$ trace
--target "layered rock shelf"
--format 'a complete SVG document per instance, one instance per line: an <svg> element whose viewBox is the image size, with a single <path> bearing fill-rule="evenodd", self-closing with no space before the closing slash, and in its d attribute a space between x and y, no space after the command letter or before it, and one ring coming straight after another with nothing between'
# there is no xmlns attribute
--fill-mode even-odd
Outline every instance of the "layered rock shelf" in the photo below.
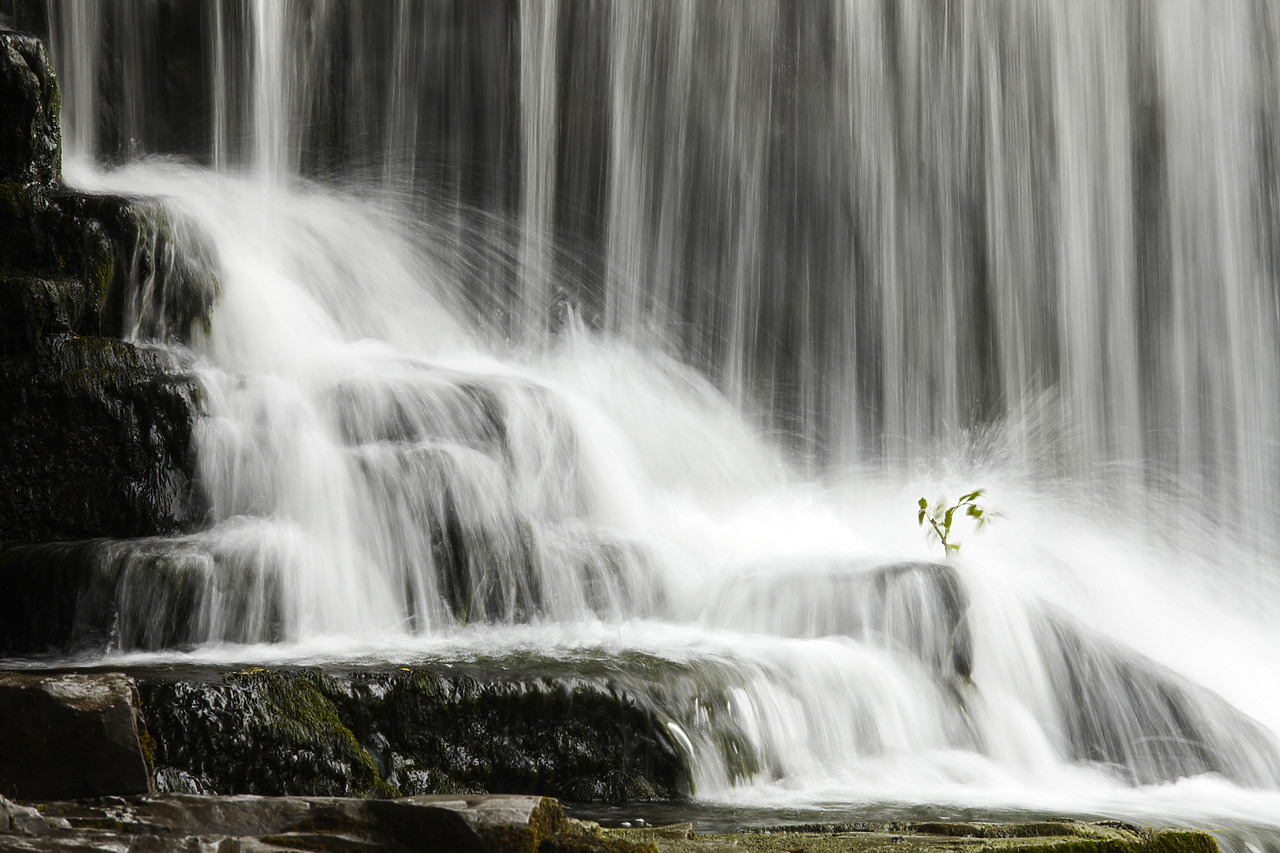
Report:
<svg viewBox="0 0 1280 853"><path fill-rule="evenodd" d="M145 851L206 849L249 851L439 851L443 853L774 853L804 851L815 853L956 853L1216 853L1216 843L1206 834L1152 830L1111 822L1050 821L1020 824L869 823L771 827L729 834L695 835L689 823L652 829L603 829L596 823L568 819L556 800L524 796L422 796L387 801L307 797L209 797L171 795L104 798L96 801L43 803L32 809L0 798L0 849L8 851Z"/></svg>
<svg viewBox="0 0 1280 853"><path fill-rule="evenodd" d="M204 510L195 479L190 439L199 408L200 389L179 355L162 344L183 341L206 317L218 286L197 234L185 232L155 201L77 192L61 183L60 96L47 51L37 39L0 30L0 235L0 423L0 545L112 536L142 536L190 530L203 520Z"/></svg>
<svg viewBox="0 0 1280 853"><path fill-rule="evenodd" d="M415 794L504 792L553 796L569 800L619 802L682 799L691 793L690 768L662 721L626 692L586 680L538 679L486 680L416 668L395 668L390 671L336 674L319 672L257 669L227 675L175 680L143 677L140 689L155 750L159 788L173 792L233 794L297 794L382 797Z"/></svg>

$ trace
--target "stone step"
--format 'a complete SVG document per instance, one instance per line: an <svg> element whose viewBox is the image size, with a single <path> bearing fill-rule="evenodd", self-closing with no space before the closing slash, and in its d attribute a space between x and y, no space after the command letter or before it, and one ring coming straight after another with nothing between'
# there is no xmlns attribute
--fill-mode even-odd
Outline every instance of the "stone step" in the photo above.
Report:
<svg viewBox="0 0 1280 853"><path fill-rule="evenodd" d="M557 800L533 796L430 796L385 800L307 797L155 795L41 803L37 810L0 799L0 851L236 850L241 851L437 851L451 853L769 853L804 850L810 853L1053 853L1217 853L1216 841L1205 833L1146 829L1117 822L1040 821L1017 824L917 822L827 824L763 828L711 835L695 835L690 824L640 829L601 829L597 824L568 819Z"/></svg>

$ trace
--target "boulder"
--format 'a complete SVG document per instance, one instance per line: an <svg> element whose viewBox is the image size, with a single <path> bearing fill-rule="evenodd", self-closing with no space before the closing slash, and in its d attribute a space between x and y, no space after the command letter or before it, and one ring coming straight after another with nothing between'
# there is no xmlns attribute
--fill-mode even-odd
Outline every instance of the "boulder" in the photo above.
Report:
<svg viewBox="0 0 1280 853"><path fill-rule="evenodd" d="M138 694L131 679L119 673L42 675L0 672L0 793L23 799L53 799L143 793L152 790L149 762L141 744Z"/></svg>

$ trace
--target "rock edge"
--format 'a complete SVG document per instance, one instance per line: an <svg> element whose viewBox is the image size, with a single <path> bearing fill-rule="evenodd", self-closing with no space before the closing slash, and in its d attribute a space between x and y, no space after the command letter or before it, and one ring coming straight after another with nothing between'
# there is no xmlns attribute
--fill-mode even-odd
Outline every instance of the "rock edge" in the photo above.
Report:
<svg viewBox="0 0 1280 853"><path fill-rule="evenodd" d="M769 828L717 835L694 835L690 824L648 829L602 829L595 823L568 819L556 799L511 795L409 797L393 800L365 800L348 798L164 795L20 805L0 798L0 851L98 850L137 851L214 849L221 851L305 850L310 851L447 851L455 853L726 853L731 850L764 853L804 850L808 853L998 853L1218 853L1213 837L1199 832L1145 829L1116 822L1047 821L1018 824L941 823L835 824Z"/></svg>

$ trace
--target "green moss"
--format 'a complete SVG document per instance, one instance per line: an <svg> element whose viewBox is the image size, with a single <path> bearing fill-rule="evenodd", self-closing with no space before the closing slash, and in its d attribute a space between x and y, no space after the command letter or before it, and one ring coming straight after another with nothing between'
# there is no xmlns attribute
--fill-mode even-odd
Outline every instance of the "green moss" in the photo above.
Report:
<svg viewBox="0 0 1280 853"><path fill-rule="evenodd" d="M7 209L15 211L18 207L21 199L25 196L26 192L22 184L17 181L10 180L8 181L0 181L0 201Z"/></svg>
<svg viewBox="0 0 1280 853"><path fill-rule="evenodd" d="M89 281L91 288L91 292L97 304L100 308L105 305L112 280L114 269L114 263L110 254L105 254L89 263Z"/></svg>
<svg viewBox="0 0 1280 853"><path fill-rule="evenodd" d="M539 848L537 853L667 853L678 840L676 835L657 835L663 830L651 831L643 836L634 835L625 837L621 833L603 831L595 824L575 822L572 827L545 840ZM654 839L660 837L666 846L660 846ZM680 834L679 839L687 838L688 832Z"/></svg>
<svg viewBox="0 0 1280 853"><path fill-rule="evenodd" d="M139 743L144 759L149 767L154 767L155 761L155 742L151 735L145 730L139 734Z"/></svg>
<svg viewBox="0 0 1280 853"><path fill-rule="evenodd" d="M1125 836L1131 833L1106 838L1057 840L1039 844L1000 843L985 845L983 849L998 850L1016 850L1020 853L1219 853L1216 841L1205 833L1182 831L1159 831L1141 830L1135 839Z"/></svg>
<svg viewBox="0 0 1280 853"><path fill-rule="evenodd" d="M504 853L538 853L542 839L528 826L498 826L494 827L480 828L479 834L486 845L492 850Z"/></svg>
<svg viewBox="0 0 1280 853"><path fill-rule="evenodd" d="M1140 853L1218 853L1219 849L1215 839L1205 832L1175 831L1170 830L1153 834L1139 846Z"/></svg>
<svg viewBox="0 0 1280 853"><path fill-rule="evenodd" d="M968 853L1219 853L1215 840L1207 834L1196 832L1147 830L1117 824L1062 821L1020 824L867 824L864 830L853 824L769 829L738 833L700 836L695 841L723 845L733 844L752 853L773 853L801 849L809 853ZM658 845L666 853L698 849L696 845ZM627 837L643 838L642 830L609 830Z"/></svg>
<svg viewBox="0 0 1280 853"><path fill-rule="evenodd" d="M385 798L401 796L399 790L387 784L381 777L373 760L339 716L335 707L318 688L308 674L265 671L238 672L227 677L229 682L251 687L263 701L264 720L274 730L270 733L274 739L286 743L303 743L319 747L324 752L342 758L350 765L355 796Z"/></svg>
<svg viewBox="0 0 1280 853"><path fill-rule="evenodd" d="M558 801L550 798L544 798L533 811L530 817L529 824L543 838L569 829L569 823Z"/></svg>

